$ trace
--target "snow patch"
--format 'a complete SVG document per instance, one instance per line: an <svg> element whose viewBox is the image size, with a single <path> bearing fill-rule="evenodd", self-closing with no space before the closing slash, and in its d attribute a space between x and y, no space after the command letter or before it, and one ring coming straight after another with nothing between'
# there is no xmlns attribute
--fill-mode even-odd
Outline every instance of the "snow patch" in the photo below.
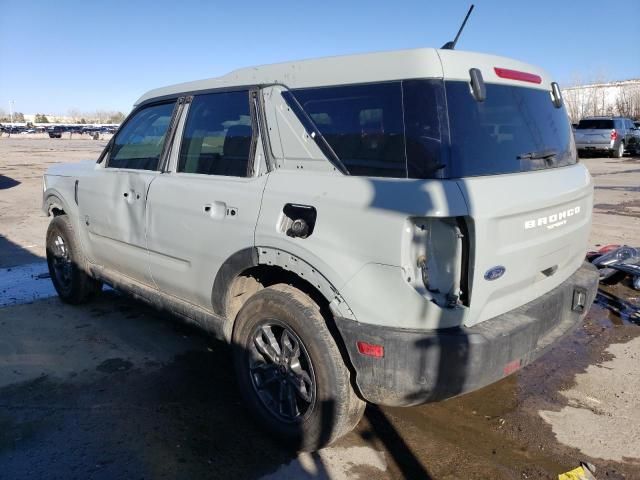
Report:
<svg viewBox="0 0 640 480"><path fill-rule="evenodd" d="M50 278L46 262L39 262L30 264L7 268L0 268L0 308L15 305L30 303L40 299L51 297L57 295Z"/></svg>

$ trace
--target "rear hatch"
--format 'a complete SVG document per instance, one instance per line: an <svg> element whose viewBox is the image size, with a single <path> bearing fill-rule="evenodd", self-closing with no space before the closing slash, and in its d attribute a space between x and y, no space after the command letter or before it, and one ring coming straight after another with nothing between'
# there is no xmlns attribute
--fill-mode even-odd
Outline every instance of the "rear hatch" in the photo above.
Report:
<svg viewBox="0 0 640 480"><path fill-rule="evenodd" d="M470 309L466 324L470 325L492 318L533 300L559 285L578 269L584 259L588 244L593 198L593 188L590 175L582 164L572 166L522 174L470 178L457 180L469 206L469 228L473 238L470 274ZM492 280L491 273L496 267L504 267L504 275Z"/></svg>
<svg viewBox="0 0 640 480"><path fill-rule="evenodd" d="M593 188L591 178L586 168L578 163L572 131L564 105L556 106L552 100L549 83L544 72L526 65L490 57L478 58L486 86L486 99L478 102L471 93L468 81L446 80L451 76L462 76L475 66L475 58L465 65L448 55L442 55L445 82L451 150L446 169L447 176L455 179L467 202L469 214L466 219L469 233L468 308L465 324L469 326L504 313L535 299L559 285L578 269L585 256L589 235ZM501 67L506 67L511 80L500 77Z"/></svg>
<svg viewBox="0 0 640 480"><path fill-rule="evenodd" d="M587 146L590 145L604 145L608 146L611 142L612 133L614 130L614 122L610 119L582 119L579 123L575 131L575 140L578 144Z"/></svg>

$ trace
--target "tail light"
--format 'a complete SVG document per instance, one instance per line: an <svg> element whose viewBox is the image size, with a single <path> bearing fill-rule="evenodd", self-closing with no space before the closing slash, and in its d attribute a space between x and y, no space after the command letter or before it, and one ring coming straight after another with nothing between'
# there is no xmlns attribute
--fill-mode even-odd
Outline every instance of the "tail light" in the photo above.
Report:
<svg viewBox="0 0 640 480"><path fill-rule="evenodd" d="M614 129L611 131L610 138L613 142L614 141L618 138L618 134L616 130Z"/></svg>
<svg viewBox="0 0 640 480"><path fill-rule="evenodd" d="M453 308L464 305L469 306L469 237L465 220L461 217L435 218L414 217L406 220L403 236L402 263L406 281L421 294L443 308Z"/></svg>

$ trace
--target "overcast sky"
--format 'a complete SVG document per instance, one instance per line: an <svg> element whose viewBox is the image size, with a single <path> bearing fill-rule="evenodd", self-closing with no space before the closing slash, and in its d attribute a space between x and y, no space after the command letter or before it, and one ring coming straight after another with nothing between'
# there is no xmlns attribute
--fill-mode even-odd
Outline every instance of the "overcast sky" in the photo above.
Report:
<svg viewBox="0 0 640 480"><path fill-rule="evenodd" d="M469 5L468 1L381 1L369 0L248 2L244 1L104 1L0 0L0 109L7 111L12 99L18 112L66 114L70 109L89 111L99 109L128 111L137 98L147 90L168 84L220 75L239 67L312 57L427 46L438 47L453 37ZM485 1L479 0L457 48L461 50L473 50L512 57L544 67L563 85L574 82L576 78L618 80L640 77L640 0L621 0L611 4L600 1Z"/></svg>

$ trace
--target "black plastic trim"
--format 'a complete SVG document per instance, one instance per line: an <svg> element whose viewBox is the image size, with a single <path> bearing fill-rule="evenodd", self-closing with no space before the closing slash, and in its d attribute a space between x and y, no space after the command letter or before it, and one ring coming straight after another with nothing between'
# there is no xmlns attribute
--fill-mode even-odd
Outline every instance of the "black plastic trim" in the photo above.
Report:
<svg viewBox="0 0 640 480"><path fill-rule="evenodd" d="M336 323L356 374L355 381L361 396L372 403L394 406L406 406L441 400L475 390L501 379L533 361L564 336L578 327L594 300L598 284L598 272L592 265L585 263L575 273L556 288L536 299L511 311L473 326L435 330L409 330L373 325L336 317ZM360 354L357 347L358 341L384 346L384 357L376 358ZM575 290L585 293L584 311L578 312L572 310Z"/></svg>

